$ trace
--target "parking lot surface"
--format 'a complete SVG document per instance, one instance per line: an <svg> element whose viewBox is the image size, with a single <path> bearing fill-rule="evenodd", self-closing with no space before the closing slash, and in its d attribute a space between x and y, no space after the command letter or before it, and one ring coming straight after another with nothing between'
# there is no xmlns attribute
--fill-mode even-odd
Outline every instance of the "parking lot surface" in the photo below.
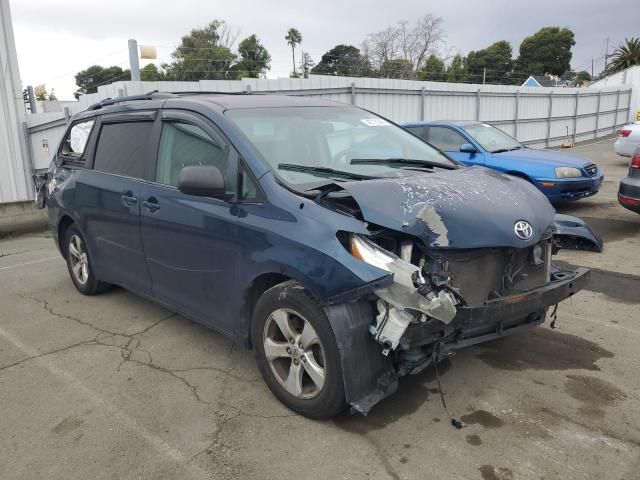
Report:
<svg viewBox="0 0 640 480"><path fill-rule="evenodd" d="M251 352L234 345L220 335L119 288L95 297L84 297L74 289L63 261L48 235L40 234L0 240L0 479L256 478L471 479L496 480L527 479L640 479L640 216L624 210L616 201L618 182L626 173L628 159L614 155L611 141L577 148L574 153L587 156L603 168L607 178L599 195L558 209L583 218L605 239L605 253L563 252L558 258L567 264L593 268L589 287L559 306L556 330L547 324L532 331L465 350L441 364L440 373L449 409L467 425L459 431L452 427L440 401L433 369L402 379L398 393L375 407L368 417L344 415L331 421L312 421L291 413L274 398L261 380Z"/></svg>

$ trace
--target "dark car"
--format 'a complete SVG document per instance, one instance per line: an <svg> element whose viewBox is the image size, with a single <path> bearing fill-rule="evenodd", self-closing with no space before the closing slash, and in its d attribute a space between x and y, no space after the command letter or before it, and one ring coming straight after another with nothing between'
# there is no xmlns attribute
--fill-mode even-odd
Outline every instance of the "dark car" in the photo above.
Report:
<svg viewBox="0 0 640 480"><path fill-rule="evenodd" d="M622 179L619 186L618 199L620 204L633 212L640 213L640 146L635 151L630 161L628 176Z"/></svg>
<svg viewBox="0 0 640 480"><path fill-rule="evenodd" d="M582 289L590 275L588 269L564 270L552 264L551 255L563 247L599 250L602 244L580 219L556 214L547 199L530 183L480 167L466 168L398 126L366 110L327 101L281 96L152 93L135 97L104 101L73 117L40 190L39 201L46 203L54 239L67 262L71 279L79 291L90 296L117 284L212 328L255 351L258 366L270 390L289 408L313 418L332 416L349 406L364 414L376 403L396 390L399 376L416 373L449 355L453 349L507 335L543 323L548 308Z"/></svg>
<svg viewBox="0 0 640 480"><path fill-rule="evenodd" d="M596 165L587 159L557 151L529 148L499 129L489 124L476 121L440 121L438 122L420 122L405 124L404 127L425 140L451 157L467 165L479 165L522 178L527 180L539 188L552 203L560 203L588 197L597 194L605 177Z"/></svg>

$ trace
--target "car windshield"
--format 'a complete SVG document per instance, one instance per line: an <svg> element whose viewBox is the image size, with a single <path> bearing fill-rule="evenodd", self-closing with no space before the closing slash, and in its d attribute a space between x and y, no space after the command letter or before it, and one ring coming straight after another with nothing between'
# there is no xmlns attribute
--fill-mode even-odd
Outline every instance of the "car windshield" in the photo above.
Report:
<svg viewBox="0 0 640 480"><path fill-rule="evenodd" d="M499 129L487 124L472 124L463 127L466 132L478 143L486 150L492 153L496 153L514 150L523 148L523 145L519 142Z"/></svg>
<svg viewBox="0 0 640 480"><path fill-rule="evenodd" d="M373 114L359 108L339 107L294 107L235 109L228 110L224 113L242 132L283 180L294 185L313 183L328 177L338 180L366 179L366 177L391 177L415 175L417 171L426 172L441 168L453 169L458 166L442 153L403 129ZM351 162L360 158L361 162ZM342 175L332 174L341 171Z"/></svg>

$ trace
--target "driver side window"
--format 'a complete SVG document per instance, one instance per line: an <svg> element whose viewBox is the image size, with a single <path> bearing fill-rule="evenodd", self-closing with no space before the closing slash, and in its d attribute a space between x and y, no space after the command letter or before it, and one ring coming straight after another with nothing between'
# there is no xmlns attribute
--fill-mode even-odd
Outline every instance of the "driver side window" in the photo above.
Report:
<svg viewBox="0 0 640 480"><path fill-rule="evenodd" d="M179 173L184 167L197 165L216 166L224 175L227 171L228 149L225 143L212 137L200 127L186 122L177 121L163 122L158 154L156 173L156 181L162 184L176 186ZM233 184L227 182L228 186Z"/></svg>
<svg viewBox="0 0 640 480"><path fill-rule="evenodd" d="M462 135L452 129L445 127L439 127L431 126L429 129L429 137L427 141L442 151L449 152L459 151L461 145L469 143Z"/></svg>

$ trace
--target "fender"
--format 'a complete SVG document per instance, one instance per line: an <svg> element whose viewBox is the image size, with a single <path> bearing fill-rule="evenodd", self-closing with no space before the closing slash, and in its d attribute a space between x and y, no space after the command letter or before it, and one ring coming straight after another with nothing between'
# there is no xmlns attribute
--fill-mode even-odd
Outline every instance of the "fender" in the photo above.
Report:
<svg viewBox="0 0 640 480"><path fill-rule="evenodd" d="M565 249L592 251L601 253L603 250L603 241L583 220L577 217L561 214L555 214L554 221L551 226L554 230L554 243L556 250Z"/></svg>

